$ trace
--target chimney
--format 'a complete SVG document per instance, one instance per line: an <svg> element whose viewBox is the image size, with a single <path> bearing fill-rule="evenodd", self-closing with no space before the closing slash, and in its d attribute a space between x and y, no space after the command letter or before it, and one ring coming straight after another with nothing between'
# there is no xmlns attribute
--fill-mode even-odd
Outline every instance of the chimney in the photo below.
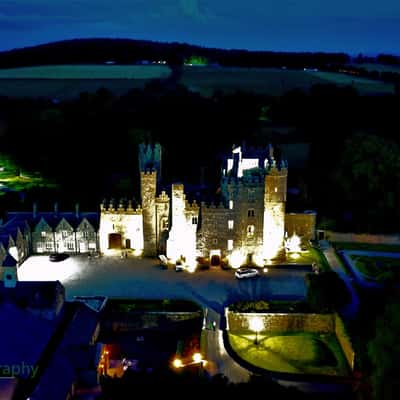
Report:
<svg viewBox="0 0 400 400"><path fill-rule="evenodd" d="M35 202L34 201L33 206L32 215L35 220L37 217L37 203Z"/></svg>
<svg viewBox="0 0 400 400"><path fill-rule="evenodd" d="M79 207L79 203L76 203L75 206L75 216L78 220L80 216Z"/></svg>

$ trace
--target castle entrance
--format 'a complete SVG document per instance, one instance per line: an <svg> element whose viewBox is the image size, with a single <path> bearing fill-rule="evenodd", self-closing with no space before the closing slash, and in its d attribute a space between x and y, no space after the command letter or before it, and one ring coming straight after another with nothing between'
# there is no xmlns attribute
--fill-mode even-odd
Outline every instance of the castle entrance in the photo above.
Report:
<svg viewBox="0 0 400 400"><path fill-rule="evenodd" d="M108 248L111 249L121 249L122 247L122 241L121 234L117 233L110 233L108 237Z"/></svg>
<svg viewBox="0 0 400 400"><path fill-rule="evenodd" d="M219 250L211 250L210 253L210 266L220 266L221 262L221 251Z"/></svg>

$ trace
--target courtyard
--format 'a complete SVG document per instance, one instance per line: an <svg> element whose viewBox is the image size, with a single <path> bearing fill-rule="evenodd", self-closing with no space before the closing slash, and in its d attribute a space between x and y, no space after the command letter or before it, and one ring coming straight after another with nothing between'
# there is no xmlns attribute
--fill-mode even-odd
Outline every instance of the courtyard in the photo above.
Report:
<svg viewBox="0 0 400 400"><path fill-rule="evenodd" d="M205 307L211 308L218 312L222 312L224 307L239 300L255 300L259 299L272 300L300 300L305 298L306 292L306 286L304 278L307 273L306 269L290 267L276 269L272 268L257 278L242 280L235 279L234 270L223 270L218 267L207 270L198 270L192 274L186 271L177 272L173 269L162 270L157 259L143 258L121 258L117 256L108 256L90 259L86 256L72 256L60 262L50 262L48 256L31 256L18 268L18 279L22 281L34 280L39 281L48 281L59 280L64 286L66 290L66 298L71 301L74 296L83 296L102 295L112 298L161 299L174 298L192 300Z"/></svg>

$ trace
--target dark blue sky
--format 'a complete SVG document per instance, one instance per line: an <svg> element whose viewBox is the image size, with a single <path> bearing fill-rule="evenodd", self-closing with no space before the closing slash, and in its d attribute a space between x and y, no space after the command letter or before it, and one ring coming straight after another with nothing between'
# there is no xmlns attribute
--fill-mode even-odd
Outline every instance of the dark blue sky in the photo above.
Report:
<svg viewBox="0 0 400 400"><path fill-rule="evenodd" d="M400 54L400 0L227 0L0 0L0 51L59 40L84 37L113 37L183 42L213 47L254 49L280 51L342 51L355 54L361 52L365 54L388 53Z"/></svg>

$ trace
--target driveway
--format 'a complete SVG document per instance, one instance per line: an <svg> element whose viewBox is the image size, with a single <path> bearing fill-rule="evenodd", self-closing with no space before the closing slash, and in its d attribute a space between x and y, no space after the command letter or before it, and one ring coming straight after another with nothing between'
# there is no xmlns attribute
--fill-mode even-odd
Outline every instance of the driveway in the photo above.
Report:
<svg viewBox="0 0 400 400"><path fill-rule="evenodd" d="M223 313L223 307L233 302L243 299L249 300L254 299L303 299L306 294L306 287L304 277L307 272L300 270L274 270L270 267L268 272L257 278L239 280L235 278L233 270L223 270L219 268L197 271L192 274L186 271L178 272L172 269L166 270L161 269L156 259L137 258L103 257L96 259L89 259L84 256L72 256L61 262L50 262L47 256L31 256L18 269L18 280L58 280L66 287L66 299L71 300L74 296L83 295L102 295L112 298L151 298L155 299L174 298L179 298L192 300L219 313Z"/></svg>

